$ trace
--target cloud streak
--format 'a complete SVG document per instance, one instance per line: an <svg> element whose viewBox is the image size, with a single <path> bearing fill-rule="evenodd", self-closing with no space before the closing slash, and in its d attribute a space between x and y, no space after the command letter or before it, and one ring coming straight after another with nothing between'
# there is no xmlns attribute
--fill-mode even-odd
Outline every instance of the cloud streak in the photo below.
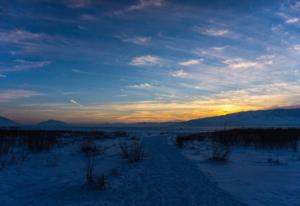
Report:
<svg viewBox="0 0 300 206"><path fill-rule="evenodd" d="M18 72L30 70L35 69L39 69L44 67L52 63L50 62L52 61L31 61L20 59L16 59L18 60L14 60L13 66L6 68L1 68L0 66L0 71L3 72Z"/></svg>
<svg viewBox="0 0 300 206"><path fill-rule="evenodd" d="M139 84L129 85L128 88L135 89L143 89L144 91L144 89L148 90L154 88L154 85L147 83L141 83L143 84Z"/></svg>
<svg viewBox="0 0 300 206"><path fill-rule="evenodd" d="M18 89L16 90L0 90L0 102L8 102L16 99L23 98L27 98L36 96L40 96L44 95L40 93L35 91L29 90Z"/></svg>
<svg viewBox="0 0 300 206"><path fill-rule="evenodd" d="M70 99L69 102L74 105L79 106L83 106L75 100L74 99Z"/></svg>
<svg viewBox="0 0 300 206"><path fill-rule="evenodd" d="M148 45L150 43L151 39L151 37L141 36L133 36L135 37L125 38L121 38L123 42L127 42L139 45Z"/></svg>
<svg viewBox="0 0 300 206"><path fill-rule="evenodd" d="M149 55L145 55L143 56L135 57L131 60L129 64L135 66L149 66L160 65L164 64L165 61L161 58L157 56Z"/></svg>
<svg viewBox="0 0 300 206"><path fill-rule="evenodd" d="M203 60L197 59L190 59L190 60L179 62L178 63L179 65L184 66L186 67L200 64L202 61Z"/></svg>

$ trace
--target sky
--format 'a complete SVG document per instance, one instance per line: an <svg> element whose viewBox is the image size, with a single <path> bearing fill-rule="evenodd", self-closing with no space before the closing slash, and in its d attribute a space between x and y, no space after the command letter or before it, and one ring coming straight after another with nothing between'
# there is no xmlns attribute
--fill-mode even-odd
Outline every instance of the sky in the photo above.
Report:
<svg viewBox="0 0 300 206"><path fill-rule="evenodd" d="M294 106L300 105L300 1L276 0L211 0L207 1L151 0L132 0L128 1L96 0L1 0L0 5L0 115L10 118L21 123L34 123L48 119L55 119L72 123L144 122L181 121L242 111Z"/></svg>

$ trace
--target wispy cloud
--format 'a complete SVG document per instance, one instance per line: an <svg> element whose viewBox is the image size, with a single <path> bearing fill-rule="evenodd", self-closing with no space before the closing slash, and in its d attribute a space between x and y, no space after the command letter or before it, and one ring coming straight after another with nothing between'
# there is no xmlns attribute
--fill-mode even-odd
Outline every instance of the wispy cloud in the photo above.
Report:
<svg viewBox="0 0 300 206"><path fill-rule="evenodd" d="M24 90L21 89L17 90L0 90L0 102L7 102L16 99L23 98L27 98L36 96L40 96L44 95L40 93L35 91L29 90Z"/></svg>
<svg viewBox="0 0 300 206"><path fill-rule="evenodd" d="M183 78L187 78L191 75L183 70L176 70L178 71L171 72L171 75L174 77Z"/></svg>
<svg viewBox="0 0 300 206"><path fill-rule="evenodd" d="M139 45L145 45L149 44L150 40L151 42L151 37L141 36L133 36L135 37L125 38L121 38L123 42L128 42L133 43Z"/></svg>
<svg viewBox="0 0 300 206"><path fill-rule="evenodd" d="M180 84L180 85L185 88L193 89L198 90L204 90L205 88L198 85L183 83Z"/></svg>
<svg viewBox="0 0 300 206"><path fill-rule="evenodd" d="M287 19L285 22L288 24L294 24L298 22L299 22L299 18L289 18L291 19Z"/></svg>
<svg viewBox="0 0 300 206"><path fill-rule="evenodd" d="M208 29L206 30L202 33L210 36L217 36L215 37L221 36L225 36L229 34L230 32L229 30L225 29Z"/></svg>
<svg viewBox="0 0 300 206"><path fill-rule="evenodd" d="M92 5L90 4L92 3L91 0L66 0L65 2L67 6L67 7L75 9L86 8Z"/></svg>
<svg viewBox="0 0 300 206"><path fill-rule="evenodd" d="M156 56L150 55L145 55L143 56L135 57L131 60L129 64L135 66L147 66L160 65L164 64L165 61L161 58Z"/></svg>
<svg viewBox="0 0 300 206"><path fill-rule="evenodd" d="M6 78L7 76L8 75L0 74L0 78Z"/></svg>
<svg viewBox="0 0 300 206"><path fill-rule="evenodd" d="M20 59L16 59L18 60L14 60L14 65L10 67L2 68L0 66L0 71L5 72L11 72L24 71L33 69L37 69L42 68L50 64L52 62L50 61L31 61Z"/></svg>
<svg viewBox="0 0 300 206"><path fill-rule="evenodd" d="M75 100L74 99L70 99L69 102L74 105L81 106L83 106Z"/></svg>
<svg viewBox="0 0 300 206"><path fill-rule="evenodd" d="M290 48L291 51L296 52L300 52L300 44L295 44L297 45L292 45Z"/></svg>
<svg viewBox="0 0 300 206"><path fill-rule="evenodd" d="M245 60L241 58L228 59L223 62L223 63L227 65L231 68L236 69L240 69L257 68L263 68L264 66L273 64L272 58L271 60L270 57L262 57L264 58L259 58L255 60L251 61L249 60Z"/></svg>
<svg viewBox="0 0 300 206"><path fill-rule="evenodd" d="M7 43L16 43L29 42L43 39L45 37L43 34L35 33L30 32L25 30L19 29L15 29L17 30L7 31L0 31L0 42Z"/></svg>
<svg viewBox="0 0 300 206"><path fill-rule="evenodd" d="M148 8L161 7L167 2L164 0L138 0L138 2L137 3L126 7L126 8L119 10L113 12L114 15L121 15L127 12L139 11L147 9Z"/></svg>
<svg viewBox="0 0 300 206"><path fill-rule="evenodd" d="M95 21L97 19L94 15L86 14L82 14L78 17L82 20L87 21Z"/></svg>
<svg viewBox="0 0 300 206"><path fill-rule="evenodd" d="M129 85L128 88L135 89L151 89L155 86L149 83L141 83L143 84L139 84Z"/></svg>
<svg viewBox="0 0 300 206"><path fill-rule="evenodd" d="M203 61L200 59L190 59L190 60L179 62L177 63L182 66L187 66L185 67L190 66L196 65L201 63Z"/></svg>
<svg viewBox="0 0 300 206"><path fill-rule="evenodd" d="M139 0L137 4L132 5L127 8L128 11L141 10L142 10L149 7L161 7L164 3L166 1L162 0Z"/></svg>
<svg viewBox="0 0 300 206"><path fill-rule="evenodd" d="M71 71L78 74L92 75L96 75L96 73L85 71L78 69L72 69Z"/></svg>

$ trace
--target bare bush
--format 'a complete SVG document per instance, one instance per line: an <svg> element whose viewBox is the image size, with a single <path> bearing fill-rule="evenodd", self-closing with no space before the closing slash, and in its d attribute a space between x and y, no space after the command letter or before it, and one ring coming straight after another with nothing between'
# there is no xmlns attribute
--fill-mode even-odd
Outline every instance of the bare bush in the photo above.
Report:
<svg viewBox="0 0 300 206"><path fill-rule="evenodd" d="M129 155L129 147L127 142L119 142L120 154L123 159L128 159Z"/></svg>
<svg viewBox="0 0 300 206"><path fill-rule="evenodd" d="M194 134L180 135L176 137L176 143L177 147L181 148L184 147L185 143L187 142L196 141L200 141L204 140L207 136L209 134L205 133L196 133Z"/></svg>
<svg viewBox="0 0 300 206"><path fill-rule="evenodd" d="M111 173L111 175L115 177L119 177L121 174L120 170L116 168L113 168L110 173Z"/></svg>
<svg viewBox="0 0 300 206"><path fill-rule="evenodd" d="M213 161L215 161L224 162L228 160L230 153L230 148L228 146L220 145L222 144L213 143L212 149L212 153L210 158L209 159Z"/></svg>
<svg viewBox="0 0 300 206"><path fill-rule="evenodd" d="M127 137L128 136L127 132L123 131L117 131L113 132L113 135L116 137Z"/></svg>
<svg viewBox="0 0 300 206"><path fill-rule="evenodd" d="M135 139L131 139L129 143L127 142L120 142L119 145L120 150L120 154L123 159L127 159L130 163L142 161L143 160L145 155L143 146L140 140L141 139L136 138Z"/></svg>
<svg viewBox="0 0 300 206"><path fill-rule="evenodd" d="M80 151L86 156L95 156L100 155L104 153L104 149L99 146L97 146L94 142L90 141L86 141L81 144Z"/></svg>
<svg viewBox="0 0 300 206"><path fill-rule="evenodd" d="M138 162L143 160L145 155L144 153L144 149L142 144L140 140L136 140L138 141L134 141L130 144L129 151L128 161L132 163L134 162Z"/></svg>
<svg viewBox="0 0 300 206"><path fill-rule="evenodd" d="M93 185L94 183L94 173L95 161L95 157L104 153L104 150L96 145L94 142L88 141L81 144L80 151L85 155L86 159L86 165L85 174L86 184L89 185Z"/></svg>
<svg viewBox="0 0 300 206"><path fill-rule="evenodd" d="M107 189L108 185L109 185L108 178L103 174L95 180L94 184L94 188L97 190L103 190Z"/></svg>

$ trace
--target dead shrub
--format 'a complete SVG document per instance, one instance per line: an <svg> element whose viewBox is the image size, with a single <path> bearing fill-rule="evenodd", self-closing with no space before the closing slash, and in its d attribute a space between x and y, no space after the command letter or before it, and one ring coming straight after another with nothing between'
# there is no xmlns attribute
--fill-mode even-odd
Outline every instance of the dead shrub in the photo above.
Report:
<svg viewBox="0 0 300 206"><path fill-rule="evenodd" d="M80 151L86 156L95 156L100 155L104 153L104 149L98 146L93 142L91 141L86 141L88 142L84 142L81 144Z"/></svg>
<svg viewBox="0 0 300 206"><path fill-rule="evenodd" d="M80 151L85 155L86 159L85 179L87 185L93 185L94 183L94 173L95 161L95 157L98 155L103 154L103 149L102 149L95 144L94 142L89 141L81 144Z"/></svg>
<svg viewBox="0 0 300 206"><path fill-rule="evenodd" d="M115 168L113 168L110 173L111 173L112 176L117 177L121 176L121 173L119 169Z"/></svg>
<svg viewBox="0 0 300 206"><path fill-rule="evenodd" d="M129 155L129 148L127 142L119 142L120 154L123 159L128 159Z"/></svg>
<svg viewBox="0 0 300 206"><path fill-rule="evenodd" d="M194 141L202 141L206 138L208 134L206 133L194 133L196 134L192 134L180 135L176 137L176 143L177 147L182 148L184 147L185 143L191 142Z"/></svg>
<svg viewBox="0 0 300 206"><path fill-rule="evenodd" d="M116 137L127 137L128 135L128 133L124 131L117 131L113 132L113 135Z"/></svg>
<svg viewBox="0 0 300 206"><path fill-rule="evenodd" d="M136 138L135 139L131 139L129 143L127 142L120 142L119 145L120 150L120 154L123 159L127 159L130 163L142 161L143 160L145 155L143 146L140 140Z"/></svg>
<svg viewBox="0 0 300 206"><path fill-rule="evenodd" d="M230 153L230 148L227 146L222 145L217 143L213 143L212 149L212 153L210 158L209 159L213 161L224 162L228 160Z"/></svg>
<svg viewBox="0 0 300 206"><path fill-rule="evenodd" d="M142 144L140 140L135 140L137 141L134 141L130 144L128 157L128 161L131 163L138 162L143 160L145 155L144 153L144 149Z"/></svg>
<svg viewBox="0 0 300 206"><path fill-rule="evenodd" d="M108 178L103 174L95 180L94 184L94 188L97 190L103 190L107 189L108 185L109 185Z"/></svg>

